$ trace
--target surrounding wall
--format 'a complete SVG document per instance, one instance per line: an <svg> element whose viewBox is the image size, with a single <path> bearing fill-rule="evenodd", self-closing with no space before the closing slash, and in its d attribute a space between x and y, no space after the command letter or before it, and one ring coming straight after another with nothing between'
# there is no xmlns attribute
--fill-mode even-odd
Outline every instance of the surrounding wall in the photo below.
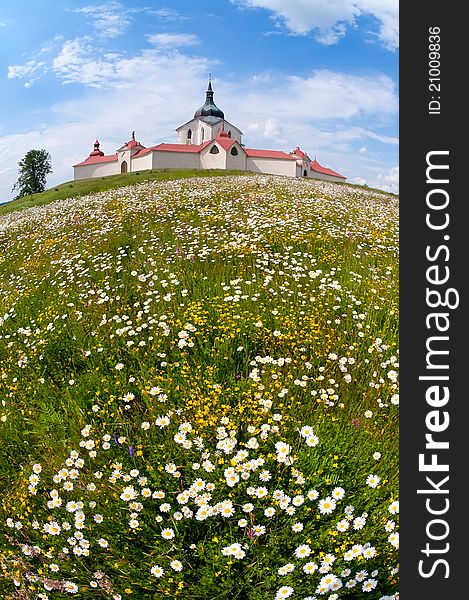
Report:
<svg viewBox="0 0 469 600"><path fill-rule="evenodd" d="M83 179L97 177L101 177L111 175L118 173L117 166L117 160L111 162L96 164L86 165L78 167L74 167L74 180Z"/></svg>
<svg viewBox="0 0 469 600"><path fill-rule="evenodd" d="M158 168L193 169L200 169L200 159L198 153L186 152L153 151L151 154L152 156L152 166L147 168L160 169Z"/></svg>
<svg viewBox="0 0 469 600"><path fill-rule="evenodd" d="M288 160L266 158L250 157L248 155L246 163L246 169L250 171L273 174L292 176L296 176L296 161Z"/></svg>
<svg viewBox="0 0 469 600"><path fill-rule="evenodd" d="M144 156L136 158L132 158L131 170L135 172L136 171L147 170L152 169L152 153L149 153Z"/></svg>
<svg viewBox="0 0 469 600"><path fill-rule="evenodd" d="M315 171L311 170L310 172L312 177L316 179L318 179L335 182L343 182L346 180L340 178L325 174L319 173Z"/></svg>

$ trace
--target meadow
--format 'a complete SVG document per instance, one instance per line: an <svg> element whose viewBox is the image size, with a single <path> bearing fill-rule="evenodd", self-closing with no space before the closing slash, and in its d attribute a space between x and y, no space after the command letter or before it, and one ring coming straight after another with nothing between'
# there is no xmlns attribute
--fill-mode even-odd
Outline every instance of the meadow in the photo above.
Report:
<svg viewBox="0 0 469 600"><path fill-rule="evenodd" d="M279 600L398 599L399 498L398 455L398 198L381 192L325 182L258 175L149 181L0 215L0 488L1 494L0 597L7 599L82 599Z"/></svg>

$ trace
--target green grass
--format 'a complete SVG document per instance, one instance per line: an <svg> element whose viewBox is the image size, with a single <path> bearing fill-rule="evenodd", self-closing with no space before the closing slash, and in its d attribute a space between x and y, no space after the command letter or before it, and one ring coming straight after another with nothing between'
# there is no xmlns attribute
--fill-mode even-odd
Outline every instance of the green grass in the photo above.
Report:
<svg viewBox="0 0 469 600"><path fill-rule="evenodd" d="M0 215L50 203L55 201L73 197L78 197L98 192L136 184L146 181L159 181L197 177L213 177L235 175L241 175L245 173L240 171L212 170L206 170L174 169L154 169L101 177L66 182L39 193L26 196L0 206Z"/></svg>
<svg viewBox="0 0 469 600"><path fill-rule="evenodd" d="M0 565L1 599L68 598L67 585L79 599L104 598L207 600L274 600L293 588L292 600L332 595L315 592L324 576L335 575L339 600L397 598L398 472L398 205L394 196L325 182L253 175L212 177L185 171L185 178L159 172L160 180L106 190L0 216L0 436ZM204 501L219 512L205 519ZM78 183L89 185L108 183L112 178Z"/></svg>

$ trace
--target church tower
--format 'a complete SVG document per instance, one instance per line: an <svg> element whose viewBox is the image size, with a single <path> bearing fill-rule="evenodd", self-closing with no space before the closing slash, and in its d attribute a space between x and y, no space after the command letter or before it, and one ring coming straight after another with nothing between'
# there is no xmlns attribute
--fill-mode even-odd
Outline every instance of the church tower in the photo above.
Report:
<svg viewBox="0 0 469 600"><path fill-rule="evenodd" d="M241 144L242 132L238 128L227 121L223 111L214 103L214 93L210 75L204 104L196 110L192 119L183 125L176 129L177 135L178 143L183 144L201 145L214 139L224 130L229 137L235 139Z"/></svg>

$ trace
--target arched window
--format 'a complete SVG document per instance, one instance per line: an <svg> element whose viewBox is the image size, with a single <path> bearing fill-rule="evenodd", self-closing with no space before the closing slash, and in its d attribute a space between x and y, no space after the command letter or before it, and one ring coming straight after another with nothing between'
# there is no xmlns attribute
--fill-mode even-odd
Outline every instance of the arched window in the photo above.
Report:
<svg viewBox="0 0 469 600"><path fill-rule="evenodd" d="M306 177L307 177L308 173L309 172L305 169L303 173L303 176Z"/></svg>
<svg viewBox="0 0 469 600"><path fill-rule="evenodd" d="M219 152L219 150L217 146L215 145L210 149L210 153L213 154L218 154Z"/></svg>
<svg viewBox="0 0 469 600"><path fill-rule="evenodd" d="M190 128L187 133L187 143L191 143L192 137L192 131Z"/></svg>
<svg viewBox="0 0 469 600"><path fill-rule="evenodd" d="M205 136L205 131L203 127L202 126L201 133L201 140L203 143Z"/></svg>
<svg viewBox="0 0 469 600"><path fill-rule="evenodd" d="M238 155L238 152L236 147L234 145L231 150L231 155L236 156Z"/></svg>
<svg viewBox="0 0 469 600"><path fill-rule="evenodd" d="M232 136L231 135L231 131L228 132L228 137L231 138Z"/></svg>
<svg viewBox="0 0 469 600"><path fill-rule="evenodd" d="M124 160L121 164L121 173L127 173L128 169L127 162L125 161Z"/></svg>

